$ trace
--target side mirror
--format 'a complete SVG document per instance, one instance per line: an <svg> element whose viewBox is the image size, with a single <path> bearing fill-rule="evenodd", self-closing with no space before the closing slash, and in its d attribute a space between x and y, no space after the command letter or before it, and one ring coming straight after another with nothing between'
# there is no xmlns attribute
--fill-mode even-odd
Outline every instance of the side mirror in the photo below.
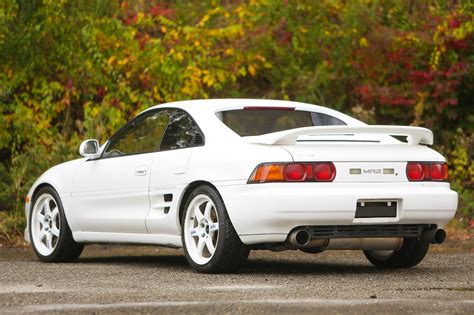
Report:
<svg viewBox="0 0 474 315"><path fill-rule="evenodd" d="M82 142L79 148L79 154L84 157L92 159L97 158L100 156L99 148L100 146L98 140L93 139L89 139Z"/></svg>

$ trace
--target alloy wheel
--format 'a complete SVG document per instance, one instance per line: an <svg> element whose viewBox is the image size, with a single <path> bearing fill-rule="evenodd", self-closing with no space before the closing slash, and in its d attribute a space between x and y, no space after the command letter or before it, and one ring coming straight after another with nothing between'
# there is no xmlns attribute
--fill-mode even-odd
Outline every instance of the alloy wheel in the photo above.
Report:
<svg viewBox="0 0 474 315"><path fill-rule="evenodd" d="M43 194L36 200L31 216L31 226L32 240L37 251L44 256L48 256L53 252L57 245L59 240L61 224L59 208L54 198L49 194Z"/></svg>
<svg viewBox="0 0 474 315"><path fill-rule="evenodd" d="M209 262L213 256L217 246L219 235L219 227L218 214L215 206L212 200L207 195L201 194L193 198L187 209L184 224L184 238L187 250L193 261L200 265L203 265Z"/></svg>

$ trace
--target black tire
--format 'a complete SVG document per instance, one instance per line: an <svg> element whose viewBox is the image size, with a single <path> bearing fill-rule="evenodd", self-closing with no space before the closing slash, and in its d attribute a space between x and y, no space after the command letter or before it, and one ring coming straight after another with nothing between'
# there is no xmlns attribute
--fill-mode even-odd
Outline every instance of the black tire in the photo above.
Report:
<svg viewBox="0 0 474 315"><path fill-rule="evenodd" d="M218 192L213 188L206 185L202 185L193 190L187 199L183 213L182 220L182 231L181 229L183 248L188 262L194 270L200 273L231 273L237 271L242 264L247 260L250 251L248 247L242 243L233 226L228 215L223 201ZM185 221L189 205L194 198L202 193L211 199L218 214L219 232L217 237L218 241L213 255L209 262L201 265L195 262L190 255L187 248L184 235Z"/></svg>
<svg viewBox="0 0 474 315"><path fill-rule="evenodd" d="M33 249L40 261L47 262L71 262L76 261L82 252L85 245L75 242L74 240L66 218L61 200L56 191L51 186L47 186L40 189L34 196L31 207L29 218L29 232ZM49 255L42 255L38 250L35 244L32 234L32 212L38 199L44 194L48 194L52 196L58 208L59 212L60 225L59 234L55 248Z"/></svg>
<svg viewBox="0 0 474 315"><path fill-rule="evenodd" d="M419 239L415 238L405 238L401 249L393 251L392 255L385 256L377 255L376 251L364 250L364 253L366 257L375 267L380 268L409 268L418 265L422 261L426 254L429 248L429 243Z"/></svg>

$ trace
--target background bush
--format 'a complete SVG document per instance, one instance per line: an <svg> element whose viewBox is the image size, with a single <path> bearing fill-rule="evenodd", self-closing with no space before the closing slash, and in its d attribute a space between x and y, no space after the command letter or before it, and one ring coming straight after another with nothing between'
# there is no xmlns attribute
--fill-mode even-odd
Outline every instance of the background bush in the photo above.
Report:
<svg viewBox="0 0 474 315"><path fill-rule="evenodd" d="M435 131L436 147L448 157L453 185L461 194L460 214L466 223L474 216L473 178L474 70L473 5L471 1L360 0L282 1L131 1L3 0L0 4L0 209L1 232L4 236L21 231L24 226L21 213L24 196L35 178L52 165L78 156L77 149L81 139L93 137L105 141L116 129L143 109L160 103L186 99L228 97L288 99L323 105L348 113L369 123L421 125Z"/></svg>

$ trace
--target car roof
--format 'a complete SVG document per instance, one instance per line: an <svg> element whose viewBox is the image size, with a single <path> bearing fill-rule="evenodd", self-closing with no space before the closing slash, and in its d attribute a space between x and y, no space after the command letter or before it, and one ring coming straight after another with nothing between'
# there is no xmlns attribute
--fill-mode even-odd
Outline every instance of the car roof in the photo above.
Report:
<svg viewBox="0 0 474 315"><path fill-rule="evenodd" d="M166 107L180 108L192 112L196 110L203 111L201 110L217 112L228 109L235 109L250 106L275 107L296 107L300 108L305 107L310 107L307 109L326 109L325 107L297 102L280 100L260 99L199 99L197 100L186 100L160 104L152 107L150 109L167 106Z"/></svg>
<svg viewBox="0 0 474 315"><path fill-rule="evenodd" d="M261 99L202 99L198 100L194 100L180 101L160 104L152 107L143 112L155 109L175 108L184 110L192 116L204 133L206 137L206 142L210 140L217 143L234 138L241 138L229 128L223 124L221 120L217 117L216 113L222 111L244 109L244 107L276 107L293 107L297 110L303 110L327 114L340 119L351 125L365 125L362 122L335 110L325 107L304 103L290 101Z"/></svg>
<svg viewBox="0 0 474 315"><path fill-rule="evenodd" d="M178 108L188 111L193 117L197 114L204 113L207 115L211 113L214 114L217 112L228 110L242 109L245 107L293 107L297 110L304 110L325 113L340 118L354 120L353 118L335 110L326 107L310 104L298 102L281 100L259 99L201 99L197 100L190 100L165 103L154 106L144 111L146 111L158 108Z"/></svg>

